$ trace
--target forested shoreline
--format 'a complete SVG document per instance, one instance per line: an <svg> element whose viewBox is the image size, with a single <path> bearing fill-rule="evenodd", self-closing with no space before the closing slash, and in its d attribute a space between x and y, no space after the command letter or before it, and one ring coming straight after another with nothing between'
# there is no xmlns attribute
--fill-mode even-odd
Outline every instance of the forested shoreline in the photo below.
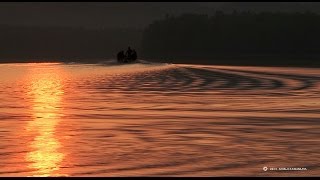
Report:
<svg viewBox="0 0 320 180"><path fill-rule="evenodd" d="M0 25L0 61L5 62L14 59L18 61L32 59L40 61L47 59L57 59L68 61L68 59L89 59L114 58L117 51L131 46L138 50L139 58L178 63L191 62L205 64L268 64L299 65L304 63L308 65L319 65L320 49L320 15L311 12L297 13L288 13L280 12L276 13L266 12L259 13L249 12L241 12L225 13L218 11L212 16L204 14L185 14L177 16L168 15L152 23L144 29L94 29L72 28L32 27L16 27Z"/></svg>
<svg viewBox="0 0 320 180"><path fill-rule="evenodd" d="M167 15L164 19L154 22L145 29L142 44L143 49L146 56L151 58L156 57L168 59L188 59L199 60L199 63L204 63L208 64L213 63L228 63L235 64L239 63L254 64L286 64L290 65L290 59L294 59L295 63L300 64L304 62L315 64L315 62L319 56L320 48L320 15L308 12L302 13L269 13L235 12L228 14L221 12L217 12L214 16L203 15L199 14L187 14L176 17ZM278 58L286 58L285 62L279 62ZM265 62L255 62L260 60Z"/></svg>

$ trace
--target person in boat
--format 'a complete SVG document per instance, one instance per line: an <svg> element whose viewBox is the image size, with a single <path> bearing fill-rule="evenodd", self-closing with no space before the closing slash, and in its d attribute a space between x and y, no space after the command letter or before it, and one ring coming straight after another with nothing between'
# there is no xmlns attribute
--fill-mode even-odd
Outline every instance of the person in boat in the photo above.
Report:
<svg viewBox="0 0 320 180"><path fill-rule="evenodd" d="M124 62L130 62L132 59L132 54L133 52L131 48L130 47L129 45L127 52L126 50L126 52L125 57L126 55L126 61Z"/></svg>
<svg viewBox="0 0 320 180"><path fill-rule="evenodd" d="M132 56L132 61L136 61L137 59L137 52L134 50L133 49Z"/></svg>
<svg viewBox="0 0 320 180"><path fill-rule="evenodd" d="M117 54L117 58L118 62L123 62L125 58L125 55L123 50L121 51Z"/></svg>

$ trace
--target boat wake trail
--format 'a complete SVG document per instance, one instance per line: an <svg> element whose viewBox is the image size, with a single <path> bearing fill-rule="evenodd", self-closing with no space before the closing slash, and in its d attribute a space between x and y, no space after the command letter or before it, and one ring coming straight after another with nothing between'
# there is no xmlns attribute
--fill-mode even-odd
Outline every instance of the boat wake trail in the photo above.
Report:
<svg viewBox="0 0 320 180"><path fill-rule="evenodd" d="M161 68L147 68L143 70L102 77L77 89L92 87L98 96L82 97L82 101L89 101L95 99L102 101L109 102L106 108L99 107L100 114L90 114L91 109L81 109L86 114L69 116L74 118L99 119L111 127L98 131L109 137L105 149L111 149L118 142L124 142L123 146L119 144L112 154L105 154L108 158L108 170L103 169L75 175L91 174L110 175L129 174L133 173L141 175L190 175L205 176L234 175L267 175L262 170L263 166L286 167L307 167L313 171L305 172L290 172L291 175L319 174L319 162L314 161L315 157L319 157L319 147L315 146L320 136L319 126L320 98L319 94L320 76L318 69L294 68L236 67L189 65L168 65ZM115 167L112 162L119 162L115 157L128 161ZM275 172L266 172L270 175L280 175ZM135 158L144 158L143 162L136 161Z"/></svg>
<svg viewBox="0 0 320 180"><path fill-rule="evenodd" d="M133 64L137 64L152 65L167 65L167 63L152 62L150 61L139 59L134 62L128 63L120 63L116 60L114 59L110 59L108 60L99 62L100 65L113 66L120 66Z"/></svg>
<svg viewBox="0 0 320 180"><path fill-rule="evenodd" d="M137 91L182 92L215 91L218 90L231 90L235 92L242 92L263 93L267 92L274 93L289 93L292 91L299 91L308 90L307 93L315 92L319 86L320 76L319 74L304 75L304 74L299 75L299 70L291 73L280 73L259 71L259 67L255 70L242 70L241 68L225 69L217 67L195 66L196 65L185 66L175 65L167 66L163 63L154 63L149 62L145 63L138 63L134 65L148 65L155 66L157 65L166 66L158 71L144 71L133 75L129 77L127 76L123 76L113 79L117 83L107 86L111 90L115 87L119 88L120 87L126 91ZM133 65L134 64L130 64L126 66ZM241 90L248 90L246 91L239 91Z"/></svg>

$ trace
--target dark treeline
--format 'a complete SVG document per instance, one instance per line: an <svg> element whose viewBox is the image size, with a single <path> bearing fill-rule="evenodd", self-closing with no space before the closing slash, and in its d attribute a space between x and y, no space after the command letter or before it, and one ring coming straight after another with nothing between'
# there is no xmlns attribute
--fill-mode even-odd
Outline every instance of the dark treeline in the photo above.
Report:
<svg viewBox="0 0 320 180"><path fill-rule="evenodd" d="M197 14L186 14L178 16L167 16L161 20L155 21L144 29L96 29L45 27L17 27L0 25L0 62L27 61L40 61L53 60L72 61L87 60L92 61L96 59L116 58L117 52L130 46L137 50L139 58L178 63L233 64L282 65L319 65L320 49L320 15L313 13L264 13L242 12L224 13L218 11L212 16Z"/></svg>
<svg viewBox="0 0 320 180"><path fill-rule="evenodd" d="M140 47L139 46L142 34L142 30L134 29L93 29L73 28L51 27L20 27L6 26L2 25L0 28L0 62L9 62L18 61L20 62L34 60L32 61L60 60L64 61L75 60L80 61L114 57L118 50L122 48L126 48L128 45Z"/></svg>
<svg viewBox="0 0 320 180"><path fill-rule="evenodd" d="M183 59L183 63L187 62L217 64L237 64L241 63L248 64L298 64L309 63L309 65L319 63L314 60L319 56L320 48L320 15L308 12L302 13L268 13L236 12L225 14L222 12L217 12L212 16L197 14L186 14L176 17L167 15L163 20L158 20L151 24L145 29L142 44L143 52L145 56L150 58L179 59ZM256 57L263 57L266 59L260 58Z"/></svg>

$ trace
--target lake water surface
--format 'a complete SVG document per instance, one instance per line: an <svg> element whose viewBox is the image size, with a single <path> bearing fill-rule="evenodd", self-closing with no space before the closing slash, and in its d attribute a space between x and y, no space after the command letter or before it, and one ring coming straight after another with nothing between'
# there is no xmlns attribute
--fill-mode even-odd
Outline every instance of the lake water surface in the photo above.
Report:
<svg viewBox="0 0 320 180"><path fill-rule="evenodd" d="M0 64L0 176L320 176L320 70L316 68L256 67L240 67L224 66L148 64L112 65L86 64L32 63L28 64ZM288 170L276 171L269 168L306 168L299 171ZM266 172L262 167L269 167Z"/></svg>

